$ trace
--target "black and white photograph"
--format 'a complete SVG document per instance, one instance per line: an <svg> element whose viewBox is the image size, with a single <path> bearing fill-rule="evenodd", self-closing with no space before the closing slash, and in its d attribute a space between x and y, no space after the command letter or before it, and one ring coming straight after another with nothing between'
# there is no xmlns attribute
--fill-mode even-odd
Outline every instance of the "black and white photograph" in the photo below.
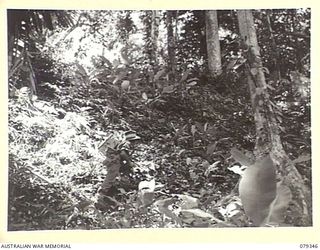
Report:
<svg viewBox="0 0 320 250"><path fill-rule="evenodd" d="M311 72L310 68L311 8L260 9L118 10L22 9L8 8L6 12L7 29L8 151L7 231L130 229L153 228L244 228L313 227L311 147Z"/></svg>

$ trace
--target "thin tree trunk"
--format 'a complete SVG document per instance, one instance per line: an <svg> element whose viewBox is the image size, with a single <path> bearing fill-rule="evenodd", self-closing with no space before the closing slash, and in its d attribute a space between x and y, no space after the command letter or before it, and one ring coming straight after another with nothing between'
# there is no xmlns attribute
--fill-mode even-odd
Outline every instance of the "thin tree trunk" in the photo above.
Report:
<svg viewBox="0 0 320 250"><path fill-rule="evenodd" d="M13 35L11 34L9 34L8 37L8 70L10 70L13 64L12 61L13 63L13 56L14 40L15 40Z"/></svg>
<svg viewBox="0 0 320 250"><path fill-rule="evenodd" d="M277 77L277 81L281 79L281 73L278 61L279 61L279 54L277 46L274 35L274 32L271 25L271 20L270 15L272 14L272 10L267 10L266 13L266 17L268 28L269 33L271 41L272 51L271 55L275 58L272 58L273 61L274 71Z"/></svg>
<svg viewBox="0 0 320 250"><path fill-rule="evenodd" d="M153 12L152 10L151 27L151 39L152 47L151 56L151 60L153 65L157 65L158 63L158 56L157 52L158 48L158 41L159 31L160 15L158 10L154 10Z"/></svg>
<svg viewBox="0 0 320 250"><path fill-rule="evenodd" d="M145 69L145 74L148 85L153 85L153 90L157 89L154 81L154 77L158 69L158 52L157 54L158 47L159 25L160 18L159 13L160 15L159 11L147 10L148 11L144 11L143 18L142 20L145 26L144 29L144 37L145 43L144 52L148 60L148 65Z"/></svg>
<svg viewBox="0 0 320 250"><path fill-rule="evenodd" d="M218 34L219 29L217 15L217 11L215 10L207 10L206 12L205 10L206 24L206 40L207 46L208 62L208 66L209 74L213 77L221 74L221 54L219 36L219 32Z"/></svg>
<svg viewBox="0 0 320 250"><path fill-rule="evenodd" d="M293 164L284 150L279 133L278 125L269 99L269 95L267 91L266 82L262 67L262 63L252 14L250 10L238 10L238 16L239 28L243 44L243 48L246 53L247 62L247 78L250 90L252 104L256 128L256 137L255 154L257 159L263 158L266 154L270 154L278 173L278 177L282 179L284 184L290 188L293 197L290 208L291 212L291 216L295 219L294 224L300 226L309 226L312 224L311 207L311 196L310 192L304 183L302 177Z"/></svg>
<svg viewBox="0 0 320 250"><path fill-rule="evenodd" d="M175 45L175 40L173 26L173 21L174 11L167 11L166 14L167 33L167 37L168 61L169 80L174 82L175 80L176 68L175 49L176 43Z"/></svg>

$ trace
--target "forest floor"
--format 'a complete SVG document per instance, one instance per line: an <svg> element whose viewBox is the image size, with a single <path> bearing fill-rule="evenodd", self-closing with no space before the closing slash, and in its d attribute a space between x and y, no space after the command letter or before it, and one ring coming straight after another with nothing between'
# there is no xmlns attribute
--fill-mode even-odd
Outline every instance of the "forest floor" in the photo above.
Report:
<svg viewBox="0 0 320 250"><path fill-rule="evenodd" d="M20 93L9 101L9 181L8 230L38 230L173 227L238 227L249 225L236 190L239 175L232 168L240 170L240 166L230 155L230 148L246 145L248 156L254 140L252 119L242 117L247 124L245 129L240 124L244 121L233 117L244 115L238 112L245 109L242 105L220 95L214 95L209 86L196 87L191 94L185 95L170 93L154 96L138 93L125 93L115 95L111 92L101 97L102 87L94 92L84 91L76 96L65 96L66 102L62 104L61 100L36 100L32 102ZM129 143L128 150L132 163L128 169L126 164L120 171L120 175L112 181L112 187L104 208L97 209L100 187L108 173L107 167L103 162L105 158L98 146L110 135L122 140L130 133L141 138Z"/></svg>

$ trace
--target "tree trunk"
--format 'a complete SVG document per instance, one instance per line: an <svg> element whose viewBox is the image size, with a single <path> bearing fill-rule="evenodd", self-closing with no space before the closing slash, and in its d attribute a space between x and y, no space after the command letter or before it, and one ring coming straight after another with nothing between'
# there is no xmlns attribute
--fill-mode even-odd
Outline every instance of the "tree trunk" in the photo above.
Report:
<svg viewBox="0 0 320 250"><path fill-rule="evenodd" d="M152 11L151 26L151 41L152 47L151 56L151 60L154 66L158 64L158 56L157 52L158 48L158 44L159 29L160 17L160 13L158 10L154 10Z"/></svg>
<svg viewBox="0 0 320 250"><path fill-rule="evenodd" d="M12 69L14 58L13 53L14 55L14 46L15 38L13 34L8 34L8 66L9 78L11 77L13 73L12 74L13 69Z"/></svg>
<svg viewBox="0 0 320 250"><path fill-rule="evenodd" d="M272 50L271 55L273 56L272 61L273 59L273 75L277 76L275 77L277 78L273 80L281 80L281 73L279 63L278 64L279 58L279 54L273 30L271 24L271 19L270 17L272 13L272 10L267 10L266 13L266 19L269 33L271 42L271 46Z"/></svg>
<svg viewBox="0 0 320 250"><path fill-rule="evenodd" d="M297 226L308 226L312 225L311 206L311 194L304 182L302 177L284 150L279 133L278 125L272 108L267 90L266 82L262 66L263 68L252 14L250 10L239 10L238 15L239 29L243 44L243 50L246 55L247 62L246 66L247 70L247 78L249 86L256 128L256 139L255 152L256 160L263 158L266 154L270 154L278 175L285 185L290 188L292 195L292 201L290 205L290 216L295 220L291 223Z"/></svg>
<svg viewBox="0 0 320 250"><path fill-rule="evenodd" d="M208 66L209 74L213 77L221 74L221 54L219 36L218 30L219 31L217 15L217 11L215 10L207 10L206 12L205 10L206 30L206 40L207 46L208 62Z"/></svg>
<svg viewBox="0 0 320 250"><path fill-rule="evenodd" d="M169 80L173 82L175 81L176 68L175 49L176 45L175 40L173 26L173 21L174 11L166 11L166 16L167 32L167 36L168 62Z"/></svg>
<svg viewBox="0 0 320 250"><path fill-rule="evenodd" d="M147 58L148 62L145 68L145 74L148 85L152 85L154 91L156 88L156 84L155 86L154 78L156 74L159 69L158 64L158 39L159 33L160 15L160 11L146 10L148 11L144 11L141 19L144 24L144 42L145 40L144 52Z"/></svg>

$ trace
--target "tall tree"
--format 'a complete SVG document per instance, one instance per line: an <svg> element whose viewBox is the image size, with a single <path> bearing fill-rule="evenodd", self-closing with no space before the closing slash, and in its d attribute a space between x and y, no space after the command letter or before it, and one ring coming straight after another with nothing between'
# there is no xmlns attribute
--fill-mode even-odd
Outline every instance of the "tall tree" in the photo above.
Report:
<svg viewBox="0 0 320 250"><path fill-rule="evenodd" d="M219 34L218 32L219 30L217 14L217 10L207 10L206 12L205 10L206 22L206 40L207 46L208 62L208 66L209 74L212 76L220 75L221 73L221 54L219 38Z"/></svg>
<svg viewBox="0 0 320 250"><path fill-rule="evenodd" d="M151 56L151 60L154 66L155 65L156 65L158 61L158 56L157 52L158 48L159 27L160 21L160 11L156 10L153 10L152 12L151 25L151 41L152 47Z"/></svg>
<svg viewBox="0 0 320 250"><path fill-rule="evenodd" d="M251 10L238 10L238 19L239 29L243 45L242 48L246 56L247 62L246 69L247 79L250 91L252 105L256 127L256 138L255 151L256 161L261 161L265 156L270 154L272 161L278 175L284 185L290 188L292 195L292 200L290 209L297 225L306 226L311 226L311 197L310 192L305 185L301 176L284 150L279 133L278 126L267 90L267 86L263 70L263 67L255 29L253 16Z"/></svg>
<svg viewBox="0 0 320 250"><path fill-rule="evenodd" d="M145 70L144 75L146 76L146 80L148 84L153 84L155 89L154 77L158 69L158 63L159 59L158 48L159 28L160 22L160 16L161 12L157 10L147 10L141 12L140 18L144 25L143 31L144 35L144 40L145 44L144 47L143 52L147 58L144 70Z"/></svg>

